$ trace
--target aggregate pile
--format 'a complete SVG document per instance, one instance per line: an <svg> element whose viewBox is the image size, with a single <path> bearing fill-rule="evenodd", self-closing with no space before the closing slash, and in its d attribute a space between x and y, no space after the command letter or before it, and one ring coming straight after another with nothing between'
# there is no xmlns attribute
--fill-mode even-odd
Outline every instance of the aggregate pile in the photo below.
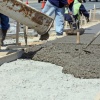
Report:
<svg viewBox="0 0 100 100"><path fill-rule="evenodd" d="M66 74L72 74L74 77L79 78L91 79L92 78L100 78L100 44L91 44L86 50L88 51L86 52L81 49L86 46L86 44L80 43L81 44L71 43L65 43L67 42L63 40L66 40L66 37L62 37L64 38L57 39L53 41L45 43L45 44L38 45L36 46L30 47L28 51L30 52L24 54L23 57L24 58L30 58L36 61L49 62L53 64L55 64L63 67L63 68L62 72Z"/></svg>

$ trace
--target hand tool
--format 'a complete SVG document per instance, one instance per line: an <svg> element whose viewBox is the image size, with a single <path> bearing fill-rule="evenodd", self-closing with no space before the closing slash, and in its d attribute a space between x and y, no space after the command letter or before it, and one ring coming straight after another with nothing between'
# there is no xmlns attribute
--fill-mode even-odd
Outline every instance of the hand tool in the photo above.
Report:
<svg viewBox="0 0 100 100"><path fill-rule="evenodd" d="M91 41L83 48L81 49L79 55L81 55L82 51L86 52L87 53L91 53L91 52L87 50L86 51L87 47L89 47L94 40L100 35L100 30L99 32L95 34Z"/></svg>
<svg viewBox="0 0 100 100"><path fill-rule="evenodd" d="M100 35L100 30L99 32L95 34L91 41L88 43L84 49L85 49L89 46L90 46L93 41Z"/></svg>

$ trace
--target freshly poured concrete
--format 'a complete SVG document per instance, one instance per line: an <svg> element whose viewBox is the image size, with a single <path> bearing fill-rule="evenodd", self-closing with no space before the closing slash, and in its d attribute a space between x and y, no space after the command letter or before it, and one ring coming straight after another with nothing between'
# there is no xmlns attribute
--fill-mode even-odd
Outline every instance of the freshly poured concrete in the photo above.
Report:
<svg viewBox="0 0 100 100"><path fill-rule="evenodd" d="M94 44L91 44L87 49L86 48L87 52L85 52L81 49L86 46L86 44L90 42L94 35L95 34L87 35L89 34L85 34L81 36L81 41L85 41L83 43L77 44L73 42L74 40L75 42L76 38L75 36L66 36L62 38L57 39L51 42L46 42L48 43L37 46L33 46L29 51L32 51L27 54L24 55L24 58L32 58L33 60L45 62L49 62L63 67L63 68L62 72L64 73L71 74L78 78L96 78L100 78L100 44L99 46L100 41L99 36L94 42ZM67 42L70 40L70 43Z"/></svg>

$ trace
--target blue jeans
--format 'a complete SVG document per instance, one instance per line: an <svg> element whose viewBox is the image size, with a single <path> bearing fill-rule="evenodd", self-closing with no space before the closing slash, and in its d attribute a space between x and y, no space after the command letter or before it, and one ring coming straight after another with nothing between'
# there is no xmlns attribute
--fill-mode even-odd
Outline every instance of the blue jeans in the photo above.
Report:
<svg viewBox="0 0 100 100"><path fill-rule="evenodd" d="M9 22L9 18L6 16L0 13L1 24L0 22L1 26L0 24L1 28L1 29L6 30L8 30L9 26L10 28Z"/></svg>
<svg viewBox="0 0 100 100"><path fill-rule="evenodd" d="M42 13L44 13L48 15L49 16L53 15L54 12L55 14L55 23L56 25L55 24L56 28L55 26L57 35L63 35L64 23L64 14L65 10L63 6L63 8L59 8L53 5L47 0L47 1L44 8L43 7Z"/></svg>

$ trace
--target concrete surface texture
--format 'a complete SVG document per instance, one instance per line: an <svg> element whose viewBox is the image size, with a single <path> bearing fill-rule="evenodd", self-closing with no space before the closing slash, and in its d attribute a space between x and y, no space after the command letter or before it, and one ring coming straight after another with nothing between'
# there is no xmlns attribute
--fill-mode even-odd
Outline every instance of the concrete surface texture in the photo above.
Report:
<svg viewBox="0 0 100 100"><path fill-rule="evenodd" d="M66 100L64 99L70 100L99 100L100 98L98 99L97 99L98 95L100 92L100 79L83 79L75 78L71 75L68 74L64 74L61 72L63 67L52 64L43 62L40 62L31 60L27 60L19 59L19 60L11 62L12 63L6 63L1 66L0 67L0 100Z"/></svg>
<svg viewBox="0 0 100 100"><path fill-rule="evenodd" d="M30 53L25 53L27 54L22 56L26 59L19 59L15 61L8 63L6 63L0 66L0 80L1 78L0 85L0 100L100 100L100 67L99 69L100 63L100 37L97 38L89 48L87 48L87 52L82 51L81 55L79 55L82 49L86 44L90 42L90 41L94 35L95 34L84 34L80 36L81 43L80 45L76 45L76 36L68 36L61 38L56 38L56 40L51 42L51 41L46 43L42 45L30 47L29 49ZM16 39L7 39L6 38L5 43L6 44L16 43ZM35 38L31 39L28 38L28 41L38 41L39 38ZM11 25L13 26L11 34L15 31L15 25ZM99 25L98 23L98 28L93 32L96 33L99 29ZM25 40L22 38L20 38L20 42L22 42ZM39 60L39 58L41 62L37 61L33 61L35 60ZM62 69L63 70L66 74L62 73ZM33 58L34 60L30 60L30 58ZM91 27L89 29L93 30L91 28ZM36 7L38 7L37 4ZM51 63L46 63L49 62ZM50 64L53 63L55 64ZM77 77L79 78L74 78Z"/></svg>
<svg viewBox="0 0 100 100"><path fill-rule="evenodd" d="M99 60L100 54L100 45L98 44L96 45L95 43L93 46L93 44L89 46L86 50L87 51L83 51L82 48L86 46L86 43L85 45L81 44L78 45L74 43L67 43L63 40L67 40L67 38L65 37L63 38L58 39L51 43L51 41L49 44L49 42L44 45L45 44L41 45L40 45L35 48L35 45L31 51L32 52L30 52L23 57L28 58L32 58L34 60L46 62L49 62L63 67L63 72L68 74L72 74L76 77L81 78L100 78L100 70L99 66L100 68L100 62L99 64L100 58Z"/></svg>

